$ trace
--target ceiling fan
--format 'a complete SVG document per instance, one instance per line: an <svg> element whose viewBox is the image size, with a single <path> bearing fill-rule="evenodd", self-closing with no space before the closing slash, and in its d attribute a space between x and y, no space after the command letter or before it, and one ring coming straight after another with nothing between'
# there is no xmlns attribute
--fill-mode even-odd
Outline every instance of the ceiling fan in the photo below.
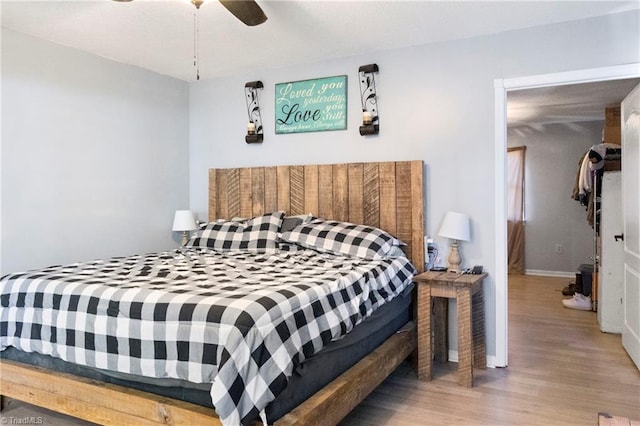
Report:
<svg viewBox="0 0 640 426"><path fill-rule="evenodd" d="M218 0L226 9L242 22L248 26L255 26L264 23L267 19L267 17L257 3L253 0ZM191 2L198 10L204 2L204 0L191 0ZM113 1L125 2L129 2L133 0L115 0Z"/></svg>
<svg viewBox="0 0 640 426"><path fill-rule="evenodd" d="M239 20L248 26L256 26L265 22L267 18L260 6L253 0L218 0L221 4L224 7ZM196 7L196 13L194 13L194 66L196 70L196 80L200 79L199 65L198 42L199 27L197 13L204 0L189 0ZM133 0L113 0L119 2L129 2Z"/></svg>

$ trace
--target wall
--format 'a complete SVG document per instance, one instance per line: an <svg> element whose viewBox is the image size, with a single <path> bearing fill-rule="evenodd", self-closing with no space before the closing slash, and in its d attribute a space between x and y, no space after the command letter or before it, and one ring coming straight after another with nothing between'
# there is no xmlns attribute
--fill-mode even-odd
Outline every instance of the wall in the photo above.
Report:
<svg viewBox="0 0 640 426"><path fill-rule="evenodd" d="M495 313L496 284L491 269L495 262L494 195L494 80L638 62L640 58L638 11L451 42L426 45L279 69L265 69L242 75L190 84L190 206L203 219L207 213L207 168L214 167L420 159L425 160L426 232L435 235L446 210L455 210L469 214L472 220L471 241L462 244L463 266L482 264L490 274L485 283L485 304L489 363L496 352ZM348 73L348 130L310 134L274 135L274 84L282 82ZM360 114L357 72L359 66L376 62L381 70L376 78L379 97L380 135L362 138L358 133ZM261 80L266 87L259 94L265 133L264 143L257 145L246 145L243 140L247 119L243 88L245 81ZM448 242L437 238L443 252L448 252Z"/></svg>
<svg viewBox="0 0 640 426"><path fill-rule="evenodd" d="M2 152L1 183L2 213L1 217L2 255L0 269L5 273L89 259L161 250L177 246L170 229L175 209L188 208L188 85L183 82L102 58L2 29Z"/></svg>
<svg viewBox="0 0 640 426"><path fill-rule="evenodd" d="M593 229L587 222L586 208L571 198L580 160L591 146L601 142L604 121L539 125L534 128L528 126L508 129L508 146L526 146L525 167L525 212L526 216L525 245L525 267L528 273L535 273L549 275L573 275L580 264L591 262L588 256L593 256ZM555 253L555 245L560 243L563 247L563 253Z"/></svg>

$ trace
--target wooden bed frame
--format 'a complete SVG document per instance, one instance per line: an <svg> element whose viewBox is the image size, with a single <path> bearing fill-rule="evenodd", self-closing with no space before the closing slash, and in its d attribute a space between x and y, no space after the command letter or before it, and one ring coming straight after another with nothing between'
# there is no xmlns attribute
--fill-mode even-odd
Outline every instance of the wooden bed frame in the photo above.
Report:
<svg viewBox="0 0 640 426"><path fill-rule="evenodd" d="M420 273L424 265L423 162L417 161L214 169L209 169L209 219L252 216L282 209L290 215L310 213L320 217L370 225L386 230L406 243L405 251ZM112 425L220 424L214 410L189 403L12 361L2 360L0 364L0 395L22 401L99 424ZM276 426L301 425L335 425L354 408L416 349L415 323L410 322L365 358L276 422Z"/></svg>

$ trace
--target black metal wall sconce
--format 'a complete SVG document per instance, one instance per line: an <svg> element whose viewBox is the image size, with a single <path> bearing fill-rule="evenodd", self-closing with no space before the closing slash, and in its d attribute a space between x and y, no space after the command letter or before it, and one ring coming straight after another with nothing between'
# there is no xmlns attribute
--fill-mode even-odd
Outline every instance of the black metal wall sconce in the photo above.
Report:
<svg viewBox="0 0 640 426"><path fill-rule="evenodd" d="M364 65L359 67L359 79L361 96L362 112L362 126L358 127L361 136L379 134L379 121L377 105L375 78L374 74L379 71L377 64Z"/></svg>
<svg viewBox="0 0 640 426"><path fill-rule="evenodd" d="M249 121L247 127L247 133L245 137L245 143L261 143L263 140L263 129L260 112L257 89L263 89L263 83L260 81L254 81L245 83L245 96Z"/></svg>

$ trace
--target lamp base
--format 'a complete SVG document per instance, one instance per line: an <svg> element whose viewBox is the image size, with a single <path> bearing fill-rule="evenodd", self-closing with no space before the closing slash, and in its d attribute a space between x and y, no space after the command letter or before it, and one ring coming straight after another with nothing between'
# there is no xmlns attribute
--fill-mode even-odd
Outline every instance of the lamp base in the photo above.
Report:
<svg viewBox="0 0 640 426"><path fill-rule="evenodd" d="M183 231L182 235L181 246L185 246L189 238L189 234L188 231Z"/></svg>
<svg viewBox="0 0 640 426"><path fill-rule="evenodd" d="M448 272L452 272L457 273L461 272L460 264L462 259L460 253L458 249L458 240L452 240L451 249L450 253L447 260L449 264L448 268Z"/></svg>

